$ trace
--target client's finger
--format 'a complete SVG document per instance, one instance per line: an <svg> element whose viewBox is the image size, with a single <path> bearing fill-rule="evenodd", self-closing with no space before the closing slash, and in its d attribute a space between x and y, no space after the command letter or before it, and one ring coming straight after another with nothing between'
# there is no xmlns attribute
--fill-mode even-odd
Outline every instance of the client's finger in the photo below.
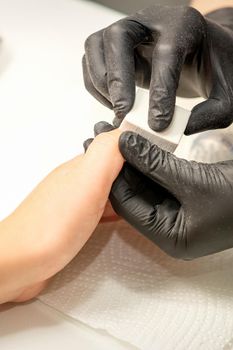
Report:
<svg viewBox="0 0 233 350"><path fill-rule="evenodd" d="M122 167L124 160L118 148L118 142L120 133L119 130L114 130L109 132L103 133L97 136L90 145L84 157L83 158L80 170L80 196L83 196L89 203L87 207L89 212L102 214L105 207L112 184L119 173Z"/></svg>

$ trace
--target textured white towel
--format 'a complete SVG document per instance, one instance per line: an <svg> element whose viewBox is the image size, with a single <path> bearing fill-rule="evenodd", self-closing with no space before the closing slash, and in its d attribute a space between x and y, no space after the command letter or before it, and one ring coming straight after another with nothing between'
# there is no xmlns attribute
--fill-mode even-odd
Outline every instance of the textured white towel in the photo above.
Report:
<svg viewBox="0 0 233 350"><path fill-rule="evenodd" d="M44 302L72 317L86 323L92 327L107 331L112 335L128 342L141 349L156 350L172 350L201 349L206 350L233 349L233 250L228 251L189 262L178 261L166 255L150 242L122 221L116 224L103 224L99 226L95 233L77 257L60 273L53 280L49 287L40 298Z"/></svg>

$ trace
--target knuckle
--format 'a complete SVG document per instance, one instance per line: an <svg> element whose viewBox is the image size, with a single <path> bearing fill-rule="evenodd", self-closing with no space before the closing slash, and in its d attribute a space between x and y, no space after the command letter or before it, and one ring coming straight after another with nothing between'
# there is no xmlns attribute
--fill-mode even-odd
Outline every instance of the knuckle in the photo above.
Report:
<svg viewBox="0 0 233 350"><path fill-rule="evenodd" d="M161 38L158 42L158 52L156 49L154 52L154 58L157 58L159 52L159 56L162 58L170 57L172 46L170 41L164 40L164 39L162 36Z"/></svg>
<svg viewBox="0 0 233 350"><path fill-rule="evenodd" d="M92 65L88 67L87 64L85 54L82 61L84 83L86 90L92 93L94 89L94 88L101 93L106 93L106 95L108 91L107 84L107 77L106 79L107 74L105 70L101 69L97 70L95 66L95 70L93 65Z"/></svg>
<svg viewBox="0 0 233 350"><path fill-rule="evenodd" d="M105 29L104 34L103 32L104 39L108 40L111 39L122 37L122 36L127 30L127 22L123 19L124 20L120 20L114 23Z"/></svg>
<svg viewBox="0 0 233 350"><path fill-rule="evenodd" d="M95 87L100 93L107 94L108 91L107 82L106 74L104 73L100 74L100 72L98 72L98 75L96 72L92 72L92 77L93 83Z"/></svg>
<svg viewBox="0 0 233 350"><path fill-rule="evenodd" d="M187 18L188 16L188 19L192 18L194 20L198 20L203 17L202 16L200 12L196 9L190 6L185 6L183 12L184 10L184 14Z"/></svg>
<svg viewBox="0 0 233 350"><path fill-rule="evenodd" d="M99 38L100 32L95 32L88 36L84 43L85 51L89 51Z"/></svg>
<svg viewBox="0 0 233 350"><path fill-rule="evenodd" d="M196 9L192 7L187 7L186 12L186 16L185 14L186 19L187 27L191 27L196 28L197 31L202 30L202 31L205 30L206 26L206 22L205 19L201 13Z"/></svg>
<svg viewBox="0 0 233 350"><path fill-rule="evenodd" d="M173 34L171 35L176 35L170 40L165 40L165 38L161 36L161 38L158 42L158 45L156 50L154 51L153 58L161 62L165 66L167 61L170 64L166 67L172 72L172 71L178 74L180 65L183 61L184 54L186 53L188 45L189 45L187 38L183 35L177 32Z"/></svg>

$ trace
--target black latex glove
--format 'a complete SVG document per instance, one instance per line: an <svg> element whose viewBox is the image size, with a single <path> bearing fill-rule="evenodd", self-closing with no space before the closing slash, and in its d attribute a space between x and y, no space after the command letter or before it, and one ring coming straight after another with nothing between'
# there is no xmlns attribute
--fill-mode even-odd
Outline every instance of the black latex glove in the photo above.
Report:
<svg viewBox="0 0 233 350"><path fill-rule="evenodd" d="M131 132L124 132L120 138L119 144L120 150L126 161L120 174L113 184L110 196L111 203L115 211L139 231L171 256L184 259L192 259L224 250L233 247L233 161L229 161L212 164L204 164L180 159L152 144L141 136ZM102 122L95 125L95 134L111 130L109 124Z"/></svg>
<svg viewBox="0 0 233 350"><path fill-rule="evenodd" d="M209 99L205 102L197 105L193 110L186 130L186 134L217 128L221 128L229 126L233 119L233 8L218 10L204 17L195 9L188 7L152 6L131 16L127 17L92 35L85 42L85 55L83 59L83 68L85 84L88 91L101 102L115 111L114 125L118 126L132 107L135 96L135 83L139 86L150 89L149 116L149 124L152 129L160 131L169 125L173 114L176 92L179 83L178 94L185 97L202 96Z"/></svg>

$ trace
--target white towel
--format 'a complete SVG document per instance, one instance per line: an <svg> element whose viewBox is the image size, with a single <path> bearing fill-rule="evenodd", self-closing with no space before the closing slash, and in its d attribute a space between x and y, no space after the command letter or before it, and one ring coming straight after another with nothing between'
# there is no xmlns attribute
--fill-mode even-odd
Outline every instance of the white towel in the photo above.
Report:
<svg viewBox="0 0 233 350"><path fill-rule="evenodd" d="M66 314L95 328L106 331L110 334L135 346L140 349L157 350L194 350L201 349L206 350L233 349L233 250L231 250L189 262L179 261L169 257L127 224L122 221L116 224L102 224L97 230L81 252L63 271L56 275L49 287L40 298L44 302Z"/></svg>

